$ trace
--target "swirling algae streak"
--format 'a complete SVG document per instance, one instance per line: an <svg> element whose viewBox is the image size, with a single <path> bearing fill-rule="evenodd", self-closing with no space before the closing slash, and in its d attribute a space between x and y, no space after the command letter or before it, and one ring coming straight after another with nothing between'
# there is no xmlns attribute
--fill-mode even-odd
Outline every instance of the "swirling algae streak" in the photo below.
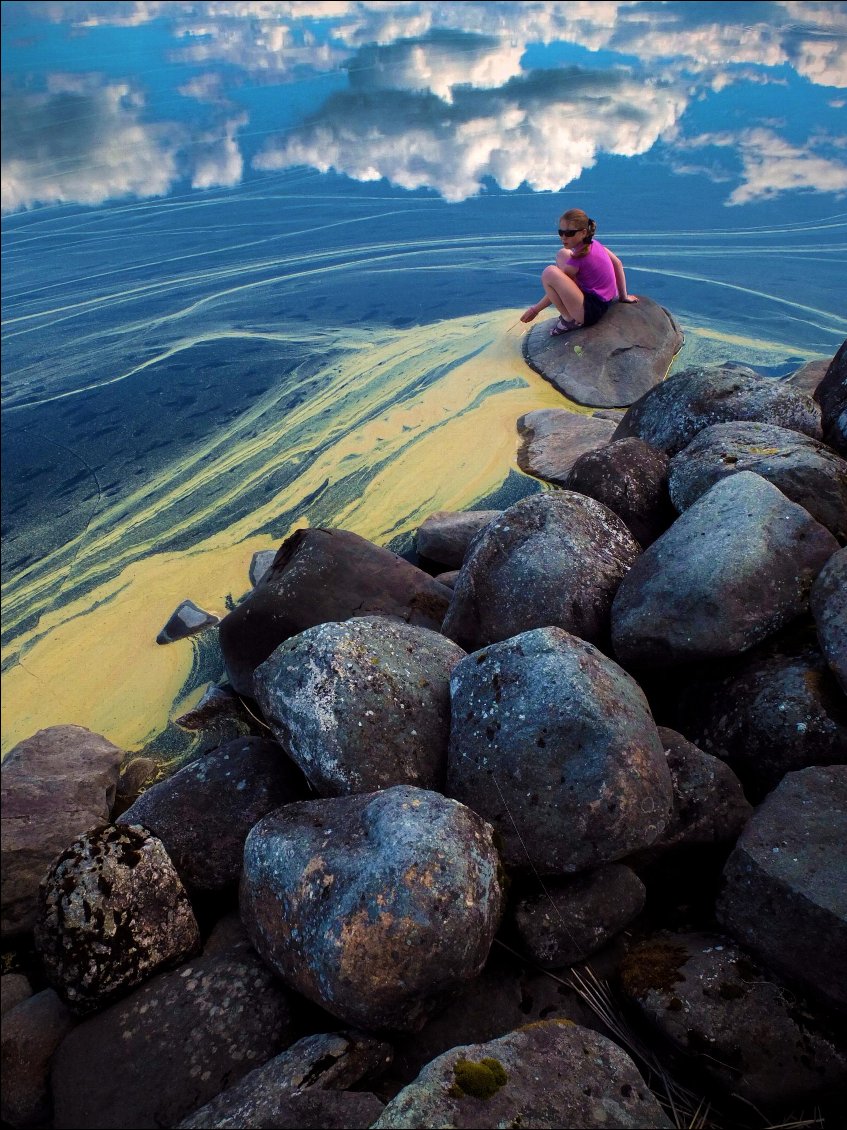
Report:
<svg viewBox="0 0 847 1130"><path fill-rule="evenodd" d="M520 332L507 332L519 312L501 311L400 331L344 330L344 353L327 366L302 404L281 412L273 409L293 391L272 392L146 487L99 511L81 536L13 577L4 594L4 626L11 637L3 657L12 661L3 683L3 751L44 726L75 722L98 732L129 751L142 746L163 729L192 667L191 644L155 645L155 636L184 597L222 615L228 593L238 597L248 587L247 568L255 550L273 548L295 528L308 525L319 509L319 523L351 529L380 544L418 525L433 510L467 508L499 486L515 463L516 417L529 410L568 404L551 386L528 371L519 352ZM220 529L219 513L283 463L298 467L294 478L268 501ZM163 536L196 531L195 544L180 552L155 552ZM255 533L270 526L274 535Z"/></svg>

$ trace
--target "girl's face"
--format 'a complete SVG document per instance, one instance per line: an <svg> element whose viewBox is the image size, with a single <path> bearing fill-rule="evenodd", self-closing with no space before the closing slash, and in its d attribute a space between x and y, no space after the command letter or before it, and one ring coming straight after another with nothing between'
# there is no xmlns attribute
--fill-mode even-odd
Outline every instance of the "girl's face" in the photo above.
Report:
<svg viewBox="0 0 847 1130"><path fill-rule="evenodd" d="M585 228L576 228L564 218L559 223L559 227L558 232L564 247L569 250L576 250L582 245L586 232Z"/></svg>

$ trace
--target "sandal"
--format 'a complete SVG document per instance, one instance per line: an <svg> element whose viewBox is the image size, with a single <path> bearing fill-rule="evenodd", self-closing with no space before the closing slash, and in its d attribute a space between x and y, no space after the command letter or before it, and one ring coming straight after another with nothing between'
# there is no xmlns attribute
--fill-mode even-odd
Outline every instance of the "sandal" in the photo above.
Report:
<svg viewBox="0 0 847 1130"><path fill-rule="evenodd" d="M581 324L572 321L560 316L554 326L550 331L550 336L559 336L571 332L576 329L581 328Z"/></svg>

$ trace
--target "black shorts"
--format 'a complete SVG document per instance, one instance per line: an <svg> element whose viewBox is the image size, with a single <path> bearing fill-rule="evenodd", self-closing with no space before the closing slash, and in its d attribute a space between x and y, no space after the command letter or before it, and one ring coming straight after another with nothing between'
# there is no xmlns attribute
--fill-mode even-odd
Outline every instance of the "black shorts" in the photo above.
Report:
<svg viewBox="0 0 847 1130"><path fill-rule="evenodd" d="M583 325L587 327L596 324L606 312L611 304L611 302L603 299L598 295L591 291L583 292L584 306L584 318Z"/></svg>

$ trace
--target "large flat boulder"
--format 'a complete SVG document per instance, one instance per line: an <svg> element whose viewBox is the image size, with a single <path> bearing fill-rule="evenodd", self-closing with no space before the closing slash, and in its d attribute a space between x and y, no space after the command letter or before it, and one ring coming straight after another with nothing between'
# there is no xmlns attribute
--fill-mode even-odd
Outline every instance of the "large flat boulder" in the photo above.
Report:
<svg viewBox="0 0 847 1130"><path fill-rule="evenodd" d="M838 350L822 379L815 389L814 398L820 406L822 419L823 435L825 442L841 455L847 459L847 340Z"/></svg>
<svg viewBox="0 0 847 1130"><path fill-rule="evenodd" d="M724 886L716 907L719 922L744 946L758 955L763 961L838 1012L847 1012L847 851L847 766L811 767L788 775L751 816L723 870Z"/></svg>
<svg viewBox="0 0 847 1130"><path fill-rule="evenodd" d="M110 819L124 753L105 738L79 726L67 725L44 729L12 748L2 766L2 824L0 828L2 852L2 937L18 935L31 930L35 922L39 883L51 862L79 835Z"/></svg>
<svg viewBox="0 0 847 1130"><path fill-rule="evenodd" d="M564 485L568 474L579 457L608 443L617 425L612 421L579 414L563 409L537 409L523 415L517 421L520 443L517 455L518 466L526 473L559 486Z"/></svg>
<svg viewBox="0 0 847 1130"><path fill-rule="evenodd" d="M579 404L595 407L610 408L630 405L664 378L685 338L669 311L642 296L637 304L615 303L596 325L551 338L550 331L557 319L548 319L532 328L524 338L523 351L528 364L566 396Z"/></svg>

